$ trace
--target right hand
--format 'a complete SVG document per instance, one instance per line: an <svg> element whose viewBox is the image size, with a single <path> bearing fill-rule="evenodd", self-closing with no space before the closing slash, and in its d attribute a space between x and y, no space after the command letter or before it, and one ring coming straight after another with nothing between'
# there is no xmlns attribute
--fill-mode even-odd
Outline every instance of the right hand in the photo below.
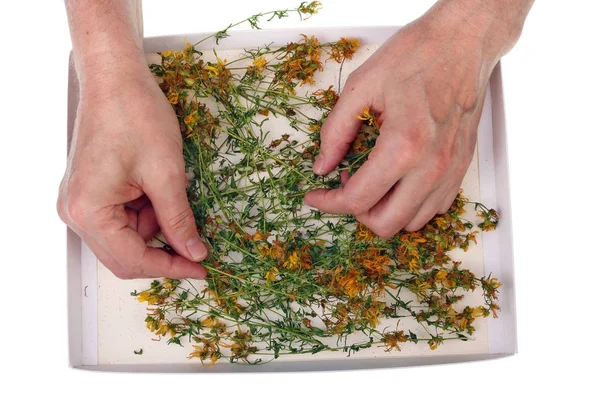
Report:
<svg viewBox="0 0 600 400"><path fill-rule="evenodd" d="M57 208L61 219L83 239L102 263L118 277L124 279L149 277L192 278L204 279L207 271L197 263L207 257L208 248L201 240L187 199L185 169L182 153L182 139L176 116L144 62L140 60L132 64L114 63L108 70L91 72L80 85L80 97L66 173L60 186ZM145 245L160 229L168 243L179 255L170 254L163 250Z"/></svg>

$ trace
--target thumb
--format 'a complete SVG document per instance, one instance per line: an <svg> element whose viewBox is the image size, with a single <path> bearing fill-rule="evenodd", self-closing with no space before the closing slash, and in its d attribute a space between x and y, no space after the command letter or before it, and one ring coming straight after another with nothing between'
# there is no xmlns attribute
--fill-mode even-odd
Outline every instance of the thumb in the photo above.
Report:
<svg viewBox="0 0 600 400"><path fill-rule="evenodd" d="M208 254L208 248L201 240L196 225L195 218L189 205L186 193L186 180L183 168L177 173L163 173L160 177L152 176L144 188L146 194L152 203L160 228L168 243L181 255L193 261L202 261Z"/></svg>
<svg viewBox="0 0 600 400"><path fill-rule="evenodd" d="M342 160L346 155L350 146L354 140L362 123L357 117L362 114L363 109L370 105L364 96L361 96L357 87L349 79L338 101L327 117L321 129L321 142L320 151L315 161L313 169L314 173L319 175L323 175L327 174L337 167Z"/></svg>

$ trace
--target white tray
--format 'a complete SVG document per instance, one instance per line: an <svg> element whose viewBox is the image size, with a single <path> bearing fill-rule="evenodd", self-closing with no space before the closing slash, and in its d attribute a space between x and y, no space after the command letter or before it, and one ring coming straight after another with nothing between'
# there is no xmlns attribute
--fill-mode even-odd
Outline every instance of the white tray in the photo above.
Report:
<svg viewBox="0 0 600 400"><path fill-rule="evenodd" d="M146 346L152 336L144 329L143 318L133 321L139 331L129 328L130 320L117 317L130 315L121 307L136 307L143 312L143 307L130 297L120 302L118 298L111 303L99 296L98 285L103 282L102 292L106 293L108 285L114 286L116 296L123 295L123 287L134 289L139 283L106 280L106 274L98 268L96 258L76 234L68 229L67 248L70 365L76 368L118 371L156 371L242 372L328 370L392 367L459 362L496 358L516 353L516 325L509 183L501 75L499 65L492 76L478 132L478 150L472 166L471 180L478 180L479 201L500 211L501 220L496 231L486 232L480 243L485 274L491 273L504 283L500 291L500 305L502 309L497 319L483 319L487 333L487 344L474 352L461 353L461 348L441 349L426 354L417 352L391 353L376 352L365 355L348 357L343 353L328 357L316 356L290 360L280 359L264 365L250 367L225 363L205 368L199 362L185 362L185 356L180 360L172 357L172 347L160 342L164 351L159 354L131 357L133 349ZM365 45L379 45L400 28L396 27L347 28L304 28L285 30L235 31L226 39L220 42L219 49L224 51L259 46L269 43L280 45L297 40L300 33L317 36L321 41L334 41L342 37L356 37ZM145 52L149 53L182 48L186 39L193 43L207 34L196 34L148 38L144 39ZM74 71L70 68L68 111L68 142L71 137L78 99L78 89ZM117 328L125 330L125 335L116 339L104 336L99 340L103 324L120 324ZM112 343L114 352L122 351L127 353L127 357L99 357L100 349L104 352ZM136 346L127 344L122 350L123 340L135 338ZM214 43L207 40L206 49L212 49ZM113 316L107 323L106 315ZM106 310L107 305L114 307Z"/></svg>

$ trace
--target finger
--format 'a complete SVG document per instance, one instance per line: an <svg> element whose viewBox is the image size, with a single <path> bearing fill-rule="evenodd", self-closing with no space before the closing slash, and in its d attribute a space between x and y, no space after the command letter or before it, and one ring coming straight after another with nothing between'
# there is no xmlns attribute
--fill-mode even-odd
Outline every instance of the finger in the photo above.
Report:
<svg viewBox="0 0 600 400"><path fill-rule="evenodd" d="M135 278L125 272L120 264L89 235L78 227L80 225L71 219L71 214L65 210L67 209L64 197L59 197L57 206L60 216L69 227L72 230L82 239L94 254L99 261L117 277L123 279ZM75 213L77 219L81 222L79 215L81 215L80 211Z"/></svg>
<svg viewBox="0 0 600 400"><path fill-rule="evenodd" d="M160 229L154 210L151 204L149 204L142 208L138 214L138 225L137 230L140 235L145 240L143 241L147 242L156 236Z"/></svg>
<svg viewBox="0 0 600 400"><path fill-rule="evenodd" d="M385 127L385 122L381 129L381 133L367 160L342 188L332 190L320 189L309 192L305 197L305 202L309 205L328 213L357 215L365 213L381 200L386 193L413 167L415 154L410 153L410 148L403 145L400 135L391 133L391 129Z"/></svg>
<svg viewBox="0 0 600 400"><path fill-rule="evenodd" d="M208 254L208 248L200 239L193 214L189 205L186 193L186 181L183 166L170 172L166 171L160 178L152 177L145 185L144 189L152 203L157 220L162 232L170 245L181 255L193 261L202 261Z"/></svg>
<svg viewBox="0 0 600 400"><path fill-rule="evenodd" d="M206 269L200 265L178 255L171 255L161 249L150 247L146 247L146 252L142 261L144 268L141 272L151 277L165 277L173 279L183 279L188 278L201 279L205 279L207 275Z"/></svg>
<svg viewBox="0 0 600 400"><path fill-rule="evenodd" d="M89 235L83 232L76 232L82 238L101 264L112 272L117 278L122 279L149 278L148 276L140 274L136 274L132 271L127 270L118 262L95 240Z"/></svg>
<svg viewBox="0 0 600 400"><path fill-rule="evenodd" d="M125 207L133 209L138 212L142 209L147 205L150 204L150 201L146 195L143 195L138 198L125 204Z"/></svg>
<svg viewBox="0 0 600 400"><path fill-rule="evenodd" d="M460 189L461 184L460 183L456 185L454 185L451 189L446 192L445 196L440 203L440 205L437 211L438 214L443 214L447 212L450 208L456 199L456 197Z"/></svg>
<svg viewBox="0 0 600 400"><path fill-rule="evenodd" d="M421 206L432 191L423 186L421 177L412 175L401 180L387 198L362 215L357 215L357 219L371 229L373 232L382 237L387 238L392 236L404 228L415 216Z"/></svg>
<svg viewBox="0 0 600 400"><path fill-rule="evenodd" d="M355 138L362 123L357 117L362 115L362 110L369 107L371 105L365 96L365 91L358 90L355 83L349 78L337 103L327 117L321 129L321 138L320 151L315 161L313 169L316 174L321 175L328 174L340 163L347 153L350 146Z"/></svg>
<svg viewBox="0 0 600 400"><path fill-rule="evenodd" d="M347 170L343 170L340 175L341 179L342 186L345 186L347 183L350 177L349 173Z"/></svg>
<svg viewBox="0 0 600 400"><path fill-rule="evenodd" d="M88 246L96 256L99 262L105 267L112 272L114 276L120 279L130 279L149 278L149 276L126 269L96 243L92 240L86 240L86 243Z"/></svg>
<svg viewBox="0 0 600 400"><path fill-rule="evenodd" d="M145 242L139 233L129 227L129 222L127 214L122 206L112 206L101 211L104 215L99 217L108 222L103 225L104 230L100 231L96 239L108 253L112 257L126 270L134 276L165 277L178 279L183 278L190 278L204 279L207 271L201 266L180 256L168 254L163 250L146 246Z"/></svg>
<svg viewBox="0 0 600 400"><path fill-rule="evenodd" d="M438 213L441 204L445 201L446 191L439 189L432 193L423 203L412 219L406 224L404 228L406 231L413 232L422 228Z"/></svg>
<svg viewBox="0 0 600 400"><path fill-rule="evenodd" d="M129 208L125 208L125 211L127 215L128 219L128 226L132 229L137 231L138 225L138 213L136 210Z"/></svg>
<svg viewBox="0 0 600 400"><path fill-rule="evenodd" d="M138 212L130 208L124 208L128 218L128 227L138 232L145 242L147 242L151 239L158 233L160 229L151 205L148 205Z"/></svg>

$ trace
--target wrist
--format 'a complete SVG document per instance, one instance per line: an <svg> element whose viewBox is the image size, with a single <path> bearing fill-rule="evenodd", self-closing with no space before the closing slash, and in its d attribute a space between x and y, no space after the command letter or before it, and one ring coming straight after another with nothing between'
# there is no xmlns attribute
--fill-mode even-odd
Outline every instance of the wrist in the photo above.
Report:
<svg viewBox="0 0 600 400"><path fill-rule="evenodd" d="M82 99L92 100L96 104L100 104L106 101L112 102L116 96L131 96L136 97L139 90L145 90L151 85L157 85L156 82L143 58L139 59L136 57L122 56L118 53L112 53L110 54L100 54L86 61L85 65L81 65L78 69L79 91Z"/></svg>
<svg viewBox="0 0 600 400"><path fill-rule="evenodd" d="M99 50L78 55L74 50L74 58L75 66L80 86L85 88L100 83L107 83L114 79L118 79L123 80L147 71L148 69L143 52L139 49L128 49L121 48L103 51Z"/></svg>

